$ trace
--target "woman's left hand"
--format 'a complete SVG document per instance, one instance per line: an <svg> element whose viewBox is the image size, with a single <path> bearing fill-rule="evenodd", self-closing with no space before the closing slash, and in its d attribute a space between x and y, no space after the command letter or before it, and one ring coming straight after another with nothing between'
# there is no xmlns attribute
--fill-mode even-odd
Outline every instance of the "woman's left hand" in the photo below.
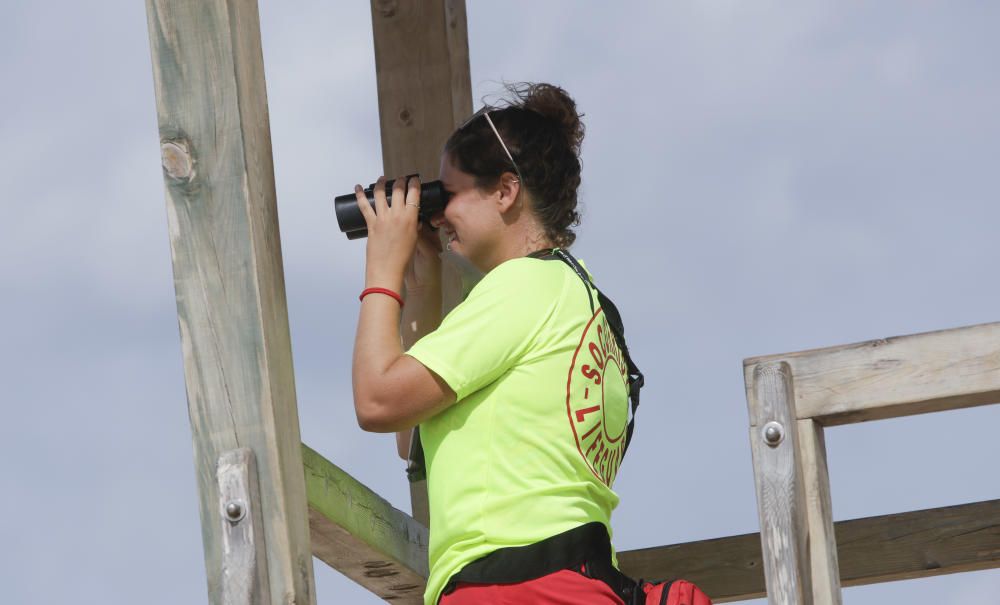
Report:
<svg viewBox="0 0 1000 605"><path fill-rule="evenodd" d="M366 273L366 287L385 287L398 292L402 289L404 273L414 253L418 235L418 221L421 185L418 177L412 177L407 184L405 177L397 178L393 184L392 197L393 203L390 207L385 192L385 177L381 176L376 182L374 188L375 207L373 211L360 185L356 185L355 190L359 208L365 220L368 231Z"/></svg>

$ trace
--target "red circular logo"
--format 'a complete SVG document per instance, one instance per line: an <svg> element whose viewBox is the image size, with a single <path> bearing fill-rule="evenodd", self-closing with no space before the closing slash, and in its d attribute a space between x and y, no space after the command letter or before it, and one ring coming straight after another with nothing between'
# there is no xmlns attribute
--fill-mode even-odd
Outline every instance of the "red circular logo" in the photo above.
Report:
<svg viewBox="0 0 1000 605"><path fill-rule="evenodd" d="M570 367L567 385L567 412L578 450L590 469L601 482L610 487L615 478L624 454L628 404L627 385L627 365L602 309L598 309L587 325Z"/></svg>

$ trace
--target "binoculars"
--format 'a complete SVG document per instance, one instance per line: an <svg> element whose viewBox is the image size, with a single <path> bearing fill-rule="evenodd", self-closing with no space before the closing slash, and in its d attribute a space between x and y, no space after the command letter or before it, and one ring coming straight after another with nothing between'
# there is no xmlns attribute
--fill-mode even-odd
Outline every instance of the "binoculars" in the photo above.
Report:
<svg viewBox="0 0 1000 605"><path fill-rule="evenodd" d="M345 233L350 240L364 238L368 236L367 226L358 204L356 194L353 193L337 196L334 202L335 211L340 230ZM437 180L421 184L419 218L423 222L427 222L435 214L444 209L450 197L440 180ZM367 200L374 211L375 203L374 191L376 184L373 184L364 189ZM392 188L395 180L385 181L385 191L388 204L392 205ZM418 174L405 176L406 180Z"/></svg>

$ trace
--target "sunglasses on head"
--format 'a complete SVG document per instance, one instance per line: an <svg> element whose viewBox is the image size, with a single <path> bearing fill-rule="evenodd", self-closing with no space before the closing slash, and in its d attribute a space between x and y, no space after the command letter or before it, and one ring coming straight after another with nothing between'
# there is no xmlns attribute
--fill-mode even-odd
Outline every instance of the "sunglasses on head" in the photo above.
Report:
<svg viewBox="0 0 1000 605"><path fill-rule="evenodd" d="M498 130L489 115L491 111L495 111L497 108L485 106L476 112L460 125L458 129L461 130L471 123L480 116L484 117L500 143L504 151L511 163L518 177L518 182L524 183L523 177L507 146L504 142Z"/></svg>

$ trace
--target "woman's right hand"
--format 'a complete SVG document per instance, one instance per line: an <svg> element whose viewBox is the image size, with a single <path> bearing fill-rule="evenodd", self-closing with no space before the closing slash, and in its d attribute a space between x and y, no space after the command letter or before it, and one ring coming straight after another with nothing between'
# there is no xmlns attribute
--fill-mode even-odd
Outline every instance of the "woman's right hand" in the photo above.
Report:
<svg viewBox="0 0 1000 605"><path fill-rule="evenodd" d="M421 222L418 227L418 235L415 250L404 276L404 281L408 294L415 294L419 295L424 292L440 292L441 282L441 256L442 248L438 231L432 229L425 223Z"/></svg>

